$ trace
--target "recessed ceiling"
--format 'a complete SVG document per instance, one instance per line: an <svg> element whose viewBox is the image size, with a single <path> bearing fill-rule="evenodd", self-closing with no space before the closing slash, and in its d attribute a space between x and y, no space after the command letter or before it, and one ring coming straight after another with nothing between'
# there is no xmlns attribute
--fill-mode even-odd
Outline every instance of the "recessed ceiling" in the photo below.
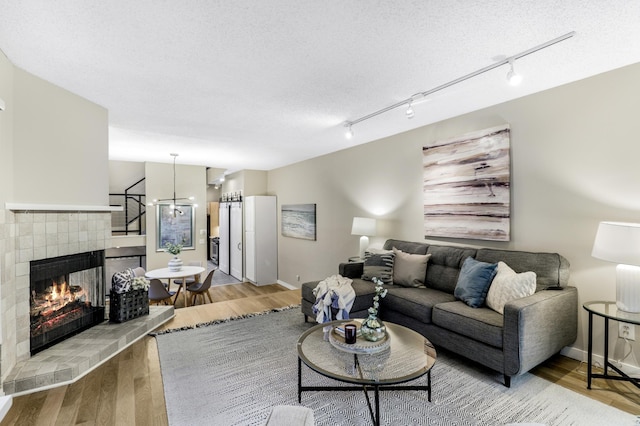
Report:
<svg viewBox="0 0 640 426"><path fill-rule="evenodd" d="M111 160L171 162L170 152L179 152L178 162L233 170L248 169L268 170L374 140L634 63L640 62L640 2L634 0L615 1L587 0L506 2L501 0L414 1L326 0L257 0L165 2L119 0L111 1L0 1L0 48L16 66L109 109L109 155ZM516 61L516 70L525 77L521 86L513 87L504 82L508 67L502 67L434 94L429 100L414 106L416 116L408 121L401 107L354 126L354 139L344 139L344 123L433 88L571 31L576 31L575 37Z"/></svg>

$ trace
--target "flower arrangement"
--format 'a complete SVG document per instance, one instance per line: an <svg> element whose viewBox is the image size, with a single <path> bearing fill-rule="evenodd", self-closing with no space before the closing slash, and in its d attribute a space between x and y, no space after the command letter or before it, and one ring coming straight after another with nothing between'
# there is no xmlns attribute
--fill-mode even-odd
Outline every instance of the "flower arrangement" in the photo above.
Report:
<svg viewBox="0 0 640 426"><path fill-rule="evenodd" d="M182 250L183 246L182 244L176 244L169 242L168 241L165 245L165 251L173 255L177 255L180 254L181 250Z"/></svg>
<svg viewBox="0 0 640 426"><path fill-rule="evenodd" d="M386 337L386 327L378 316L378 311L380 304L380 299L385 297L387 293L387 289L383 288L383 281L375 277L371 279L375 285L375 295L373 298L373 306L368 309L369 316L361 323L361 334L364 339L369 341L376 342Z"/></svg>
<svg viewBox="0 0 640 426"><path fill-rule="evenodd" d="M386 296L388 290L384 288L382 280L378 279L377 277L373 277L372 280L375 285L375 295L373 299L373 306L368 309L369 314L377 316L380 300Z"/></svg>
<svg viewBox="0 0 640 426"><path fill-rule="evenodd" d="M142 290L146 291L149 289L150 281L145 278L145 277L141 276L137 276L132 279L131 288L131 290Z"/></svg>

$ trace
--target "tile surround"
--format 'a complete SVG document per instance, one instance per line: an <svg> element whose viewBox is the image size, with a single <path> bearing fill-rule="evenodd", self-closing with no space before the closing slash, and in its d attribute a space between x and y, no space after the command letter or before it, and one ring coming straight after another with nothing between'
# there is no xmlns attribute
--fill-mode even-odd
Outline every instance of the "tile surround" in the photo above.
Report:
<svg viewBox="0 0 640 426"><path fill-rule="evenodd" d="M150 306L150 314L119 324L105 322L95 326L52 347L44 350L26 360L18 362L11 370L2 387L5 394L17 394L37 391L39 389L63 384L77 380L102 363L106 361L160 325L174 317L174 306Z"/></svg>
<svg viewBox="0 0 640 426"><path fill-rule="evenodd" d="M18 363L30 359L29 336L29 277L30 261L109 248L111 244L111 212L70 212L40 211L39 212L0 210L0 252L4 254L0 259L0 307L3 313L0 322L2 329L2 344L0 348L0 373L4 384L11 369ZM63 371L57 375L66 375Z"/></svg>

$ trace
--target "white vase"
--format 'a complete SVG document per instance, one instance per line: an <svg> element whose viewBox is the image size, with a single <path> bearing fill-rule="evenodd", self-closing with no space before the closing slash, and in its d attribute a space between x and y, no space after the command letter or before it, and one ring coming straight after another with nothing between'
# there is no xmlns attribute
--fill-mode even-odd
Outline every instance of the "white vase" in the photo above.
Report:
<svg viewBox="0 0 640 426"><path fill-rule="evenodd" d="M175 255L168 263L168 267L169 271L174 272L176 272L181 270L183 265L183 261Z"/></svg>

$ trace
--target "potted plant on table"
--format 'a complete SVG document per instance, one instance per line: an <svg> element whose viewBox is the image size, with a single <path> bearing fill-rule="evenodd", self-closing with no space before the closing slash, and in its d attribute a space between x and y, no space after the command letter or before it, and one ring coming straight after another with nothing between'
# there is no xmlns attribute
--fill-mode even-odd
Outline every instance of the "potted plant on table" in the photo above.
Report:
<svg viewBox="0 0 640 426"><path fill-rule="evenodd" d="M170 271L175 272L180 271L183 265L183 261L178 257L183 247L183 244L178 244L167 242L165 245L165 251L175 256L168 262L168 267Z"/></svg>

